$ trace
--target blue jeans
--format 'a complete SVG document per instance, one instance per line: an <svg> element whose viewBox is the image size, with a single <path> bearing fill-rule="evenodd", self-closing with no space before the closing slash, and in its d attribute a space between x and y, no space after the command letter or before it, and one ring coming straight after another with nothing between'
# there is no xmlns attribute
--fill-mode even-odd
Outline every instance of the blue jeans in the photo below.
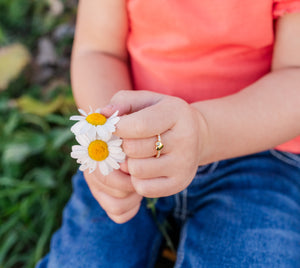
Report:
<svg viewBox="0 0 300 268"><path fill-rule="evenodd" d="M181 227L177 256L176 267L273 267L300 267L300 155L272 150L252 155L222 161L199 167L195 178L189 187L176 195L159 199L156 208L158 218L162 221L169 216L173 216ZM52 239L50 253L36 266L40 268L49 267L53 268L118 267L122 268L133 267L141 268L154 266L161 245L162 237L144 200L139 212L132 220L124 224L117 224L111 221L92 196L81 172L77 172L73 179L74 192L64 211L62 228L54 234Z"/></svg>

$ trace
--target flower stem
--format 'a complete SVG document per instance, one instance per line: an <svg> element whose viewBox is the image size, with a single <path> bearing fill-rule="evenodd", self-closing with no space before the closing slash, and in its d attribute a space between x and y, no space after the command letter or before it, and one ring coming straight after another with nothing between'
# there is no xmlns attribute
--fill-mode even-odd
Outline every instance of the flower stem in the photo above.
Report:
<svg viewBox="0 0 300 268"><path fill-rule="evenodd" d="M166 241L167 247L174 253L176 253L176 251L172 241L169 235L167 230L170 229L171 229L171 227L167 220L165 219L162 224L157 218L156 208L155 206L158 200L158 198L146 198L147 204L147 208L150 209L154 220L159 230L165 239Z"/></svg>

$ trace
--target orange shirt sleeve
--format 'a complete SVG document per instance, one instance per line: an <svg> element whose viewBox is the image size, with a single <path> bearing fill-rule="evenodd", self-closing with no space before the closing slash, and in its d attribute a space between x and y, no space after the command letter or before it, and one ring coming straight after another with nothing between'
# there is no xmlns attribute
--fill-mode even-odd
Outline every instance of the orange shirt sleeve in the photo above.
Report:
<svg viewBox="0 0 300 268"><path fill-rule="evenodd" d="M288 13L300 12L300 0L274 0L273 3L273 18L276 19L281 16Z"/></svg>

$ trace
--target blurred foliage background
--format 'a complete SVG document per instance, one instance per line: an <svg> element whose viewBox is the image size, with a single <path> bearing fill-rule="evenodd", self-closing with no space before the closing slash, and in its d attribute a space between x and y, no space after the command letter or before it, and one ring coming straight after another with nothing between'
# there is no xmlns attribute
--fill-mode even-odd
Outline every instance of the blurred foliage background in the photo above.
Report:
<svg viewBox="0 0 300 268"><path fill-rule="evenodd" d="M74 139L70 129L69 115L76 113L69 80L69 68L71 49L73 39L77 1L73 0L0 0L0 268L21 267L34 267L36 263L48 250L50 238L53 233L60 225L62 210L71 193L71 183L70 178L77 168L75 161L69 155Z"/></svg>

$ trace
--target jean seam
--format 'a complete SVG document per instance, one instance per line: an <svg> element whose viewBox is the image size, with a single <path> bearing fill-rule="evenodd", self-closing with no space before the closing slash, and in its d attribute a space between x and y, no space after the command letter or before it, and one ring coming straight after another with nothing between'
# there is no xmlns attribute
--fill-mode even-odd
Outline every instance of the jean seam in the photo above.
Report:
<svg viewBox="0 0 300 268"><path fill-rule="evenodd" d="M217 162L213 162L207 173L208 174L210 174L214 172L217 168L219 164L219 161L215 161Z"/></svg>
<svg viewBox="0 0 300 268"><path fill-rule="evenodd" d="M187 201L188 191L186 188L184 191L183 189L182 196L182 204L181 219L183 222L186 218L187 214Z"/></svg>
<svg viewBox="0 0 300 268"><path fill-rule="evenodd" d="M207 168L208 165L202 165L204 166L199 166L197 170L197 174L200 173Z"/></svg>
<svg viewBox="0 0 300 268"><path fill-rule="evenodd" d="M186 240L187 234L187 224L185 224L182 229L181 235L180 238L180 246L177 251L177 259L174 267L176 268L180 268L182 265L184 258L184 245Z"/></svg>
<svg viewBox="0 0 300 268"><path fill-rule="evenodd" d="M155 266L156 260L158 256L158 255L162 240L162 236L160 232L158 232L155 238L151 248L151 252L147 267L150 268L156 267Z"/></svg>
<svg viewBox="0 0 300 268"><path fill-rule="evenodd" d="M187 188L181 192L175 195L175 204L176 202L175 208L173 213L174 217L181 220L181 221L185 221L186 218L188 213L187 204L187 200L188 192Z"/></svg>
<svg viewBox="0 0 300 268"><path fill-rule="evenodd" d="M180 206L181 208L180 200L180 196L179 194L181 193L178 193L174 195L175 201L175 206L173 214L175 218L180 218Z"/></svg>
<svg viewBox="0 0 300 268"><path fill-rule="evenodd" d="M280 160L285 163L295 167L300 168L300 156L292 154L293 153L284 152L280 152L272 149L270 152L274 157Z"/></svg>

